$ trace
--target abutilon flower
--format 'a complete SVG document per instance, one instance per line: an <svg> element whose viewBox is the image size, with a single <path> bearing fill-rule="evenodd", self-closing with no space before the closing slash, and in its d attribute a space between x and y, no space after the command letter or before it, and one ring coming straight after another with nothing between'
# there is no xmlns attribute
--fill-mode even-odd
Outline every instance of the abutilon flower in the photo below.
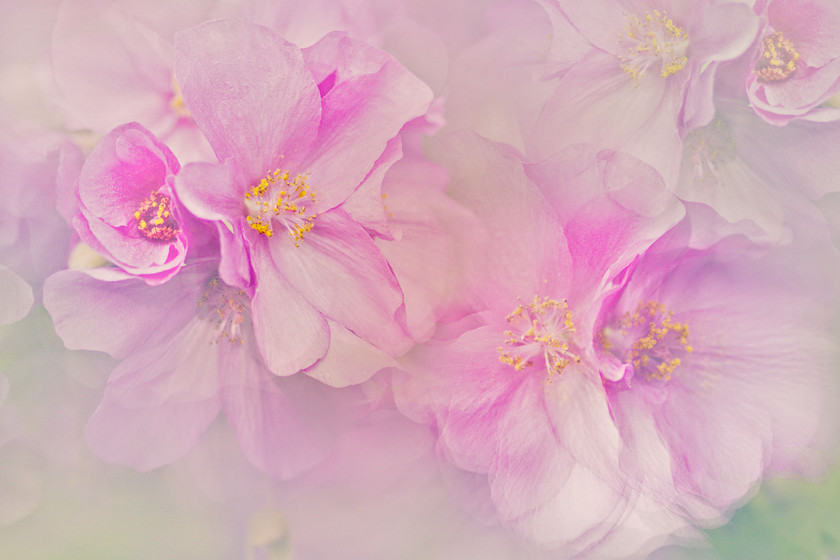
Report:
<svg viewBox="0 0 840 560"><path fill-rule="evenodd" d="M402 155L396 136L405 124L425 113L431 100L431 90L385 53L336 33L303 50L284 40L277 32L248 22L214 21L177 33L174 65L187 105L216 152L220 164L193 163L179 173L176 192L192 214L215 223L221 240L220 278L227 283L252 291L255 335L268 367L278 375L290 375L314 364L327 353L333 323L390 355L402 354L409 342L396 316L403 305L403 295L393 271L367 231L354 218L361 208L344 208L345 201L366 181L381 182L382 174ZM382 212L381 197L359 199L370 206L364 213Z"/></svg>
<svg viewBox="0 0 840 560"><path fill-rule="evenodd" d="M189 246L188 228L190 218L180 208L174 189L174 178L181 167L172 152L146 129L137 123L130 123L117 128L102 138L86 160L78 179L76 190L79 213L72 222L81 240L104 257L129 273L142 278L150 284L164 283L178 272L185 260Z"/></svg>
<svg viewBox="0 0 840 560"><path fill-rule="evenodd" d="M678 179L681 139L685 131L708 123L714 113L712 98L716 72L720 62L736 59L752 44L758 29L758 19L749 7L740 3L719 3L689 0L649 1L640 2L603 0L585 3L565 0L545 0L541 2L552 16L557 30L553 39L559 46L571 41L572 52L578 52L581 35L590 45L590 49L572 68L565 72L536 122L532 136L525 138L529 153L538 158L546 157L563 146L579 142L590 142L631 154L657 169L670 187ZM561 53L564 49L554 47L550 53Z"/></svg>
<svg viewBox="0 0 840 560"><path fill-rule="evenodd" d="M750 58L752 65L744 80L749 101L756 113L771 124L784 125L796 117L823 122L840 118L840 111L835 107L824 104L840 91L840 5L830 0L769 0L763 6L759 3L756 7L766 20Z"/></svg>
<svg viewBox="0 0 840 560"><path fill-rule="evenodd" d="M250 298L241 288L228 285L217 276L216 261L205 259L189 264L166 284L153 286L112 268L57 272L46 282L44 302L53 319L56 331L68 348L104 351L121 361L107 382L102 401L85 428L85 439L95 454L104 460L125 464L144 471L175 461L189 451L219 412L223 412L236 433L240 448L252 463L269 474L283 478L293 477L321 460L335 435L342 409L346 410L347 395L324 391L324 386L303 376L280 380L265 367L256 346Z"/></svg>

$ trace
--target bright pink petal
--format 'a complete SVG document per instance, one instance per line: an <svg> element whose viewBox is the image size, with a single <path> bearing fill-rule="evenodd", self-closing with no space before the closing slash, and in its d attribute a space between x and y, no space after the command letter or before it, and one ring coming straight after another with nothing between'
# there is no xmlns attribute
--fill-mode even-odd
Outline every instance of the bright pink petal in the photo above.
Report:
<svg viewBox="0 0 840 560"><path fill-rule="evenodd" d="M432 98L432 91L398 62L383 52L346 37L340 39L336 53L333 35L306 50L307 65L318 65L324 56L334 65L335 85L324 95L322 121L313 150L306 158L302 169L310 173L310 183L318 194L319 206L327 210L343 202L359 185L383 153L387 144L407 122L426 113Z"/></svg>
<svg viewBox="0 0 840 560"><path fill-rule="evenodd" d="M83 207L113 227L125 226L134 220L134 212L151 191L155 191L166 185L167 177L177 173L180 167L173 153L148 131L136 123L130 123L116 128L104 137L97 145L86 160L79 177L78 195Z"/></svg>
<svg viewBox="0 0 840 560"><path fill-rule="evenodd" d="M281 167L293 167L308 150L315 138L321 118L320 96L311 75L304 65L299 49L286 41L276 31L244 21L218 20L178 32L175 42L175 70L185 101L194 118L209 140L220 162L232 157L243 171L246 181L256 182L267 173Z"/></svg>
<svg viewBox="0 0 840 560"><path fill-rule="evenodd" d="M684 208L665 186L661 176L654 169L633 157L623 153L597 149L593 146L582 145L566 148L550 159L526 166L526 173L539 185L552 206L562 218L570 252L574 261L575 287L580 295L599 287L631 262L684 216Z"/></svg>

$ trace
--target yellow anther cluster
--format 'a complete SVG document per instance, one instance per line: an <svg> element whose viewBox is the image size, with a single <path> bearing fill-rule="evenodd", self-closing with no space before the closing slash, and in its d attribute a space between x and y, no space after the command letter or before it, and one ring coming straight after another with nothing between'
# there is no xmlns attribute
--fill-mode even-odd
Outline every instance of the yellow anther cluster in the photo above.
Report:
<svg viewBox="0 0 840 560"><path fill-rule="evenodd" d="M211 343L217 343L222 339L227 339L230 343L243 344L244 340L242 334L242 325L245 321L248 310L247 304L248 298L246 293L242 290L225 285L218 278L214 278L210 282L198 302L199 314L200 318L214 323L219 334Z"/></svg>
<svg viewBox="0 0 840 560"><path fill-rule="evenodd" d="M547 371L551 375L561 372L571 361L580 362L580 358L570 351L570 346L564 335L575 333L575 326L572 320L572 313L565 300L556 300L535 296L532 303L518 305L505 319L512 327L504 332L506 338L503 346L497 348L500 361L511 366L518 371L533 365L532 357L543 354Z"/></svg>
<svg viewBox="0 0 840 560"><path fill-rule="evenodd" d="M644 13L641 18L635 15L626 15L627 23L624 32L619 38L619 44L626 47L626 52L619 55L621 69L629 75L636 85L649 68L657 62L661 63L659 73L662 78L666 78L685 68L688 60L685 54L688 44L688 33L671 19L666 12L655 9Z"/></svg>
<svg viewBox="0 0 840 560"><path fill-rule="evenodd" d="M177 222L171 212L171 201L169 197L153 190L147 198L143 200L138 208L134 213L134 217L137 221L137 228L148 239L167 242L173 240L179 230Z"/></svg>
<svg viewBox="0 0 840 560"><path fill-rule="evenodd" d="M627 360L632 363L637 372L643 372L648 379L669 380L676 369L682 362L681 358L673 354L674 344L686 353L692 353L693 347L688 344L689 328L687 324L672 321L673 312L667 310L665 305L654 301L650 301L639 305L635 311L626 313L619 319L618 325L623 335L628 335L630 331L642 328L646 334L634 342L628 351Z"/></svg>
<svg viewBox="0 0 840 560"><path fill-rule="evenodd" d="M755 72L759 81L768 82L783 81L790 77L796 69L797 62L800 56L791 41L785 38L781 30L763 38L764 48L761 57L757 63Z"/></svg>
<svg viewBox="0 0 840 560"><path fill-rule="evenodd" d="M289 171L279 169L269 173L257 184L251 187L245 194L246 205L252 213L246 218L250 227L259 233L269 237L273 236L272 220L277 219L285 226L297 245L313 227L313 221L316 216L307 205L315 202L316 198L308 183L308 178L306 174L291 175Z"/></svg>

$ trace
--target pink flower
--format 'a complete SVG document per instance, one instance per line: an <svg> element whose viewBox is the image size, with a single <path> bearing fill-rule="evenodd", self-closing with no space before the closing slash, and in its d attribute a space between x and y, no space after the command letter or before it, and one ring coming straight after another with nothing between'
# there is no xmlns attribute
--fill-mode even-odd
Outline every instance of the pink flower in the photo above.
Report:
<svg viewBox="0 0 840 560"><path fill-rule="evenodd" d="M104 460L125 464L144 471L175 461L188 451L222 410L232 426L243 452L254 465L277 478L293 477L321 460L335 435L345 396L336 392L327 393L320 384L303 376L280 380L265 368L256 347L249 296L239 288L227 285L216 276L214 261L204 261L185 266L182 272L163 285L151 286L114 269L59 272L46 281L44 302L53 319L56 331L69 349L101 350L121 360L107 382L101 404L88 422L84 435L93 452Z"/></svg>
<svg viewBox="0 0 840 560"><path fill-rule="evenodd" d="M671 186L677 179L681 137L685 130L706 124L714 114L712 95L717 67L721 62L736 59L753 43L758 27L756 15L745 4L687 0L646 1L640 2L601 0L583 3L572 0L544 0L544 4L556 22L565 17L566 24L555 23L558 43L568 36L575 53L579 51L580 33L590 44L590 51L564 74L538 120L528 144L529 153L539 158L545 157L563 146L579 142L589 142L629 153L657 169ZM564 52L554 47L552 53Z"/></svg>
<svg viewBox="0 0 840 560"><path fill-rule="evenodd" d="M764 10L766 21L751 57L752 67L746 78L746 89L752 108L770 124L782 125L797 117L820 121L840 119L838 108L822 106L826 101L840 91L840 5L830 0L769 0Z"/></svg>
<svg viewBox="0 0 840 560"><path fill-rule="evenodd" d="M77 183L78 216L74 220L74 225L81 240L103 256L129 273L142 278L150 284L158 284L166 281L176 274L185 261L189 243L187 229L189 217L180 209L174 190L174 179L180 168L178 161L169 149L138 123L132 123L118 127L103 138L86 160Z"/></svg>
<svg viewBox="0 0 840 560"><path fill-rule="evenodd" d="M0 193L3 203L0 207L0 296L0 323L10 323L24 317L39 296L32 288L39 289L45 278L65 265L71 232L61 212L67 208L66 200L81 166L82 155L79 149L64 136L50 133L36 133L25 136L10 134L7 126L3 126L0 135Z"/></svg>
<svg viewBox="0 0 840 560"><path fill-rule="evenodd" d="M490 237L480 257L486 267L473 287L485 309L461 322L462 334L455 340L435 340L414 349L403 362L410 375L394 377L398 407L416 420L430 424L438 436L440 454L459 468L486 476L492 501L504 523L529 539L571 555L599 547L623 546L629 552L686 524L680 516L655 505L640 489L627 485L620 463L621 437L612 420L601 375L620 380L625 372L620 366L601 373L594 361L593 330L600 304L615 289L609 280L682 216L682 207L665 189L660 177L649 167L625 155L576 145L544 163L523 166L520 160L488 142L464 134L447 142L441 147L453 176L450 193L482 219ZM609 544L618 532L624 537Z"/></svg>
<svg viewBox="0 0 840 560"><path fill-rule="evenodd" d="M691 226L702 214L691 212L689 218L653 245L638 262L628 269L619 291L601 309L599 338L604 364L622 362L628 373L623 380L606 381L610 412L622 438L622 469L659 500L697 520L716 521L767 474L792 471L814 476L824 472L828 442L837 438L835 415L838 381L831 365L837 346L827 334L835 292L825 280L831 275L804 275L797 272L817 270L816 261L836 269L836 256L822 249L761 251L741 236L730 237L704 250L687 249Z"/></svg>
<svg viewBox="0 0 840 560"><path fill-rule="evenodd" d="M785 127L772 126L757 116L746 105L718 98L715 119L708 125L693 130L685 136L681 171L675 192L683 201L700 202L709 206L740 231L758 242L789 243L794 237L815 239L825 235L825 221L813 203L825 195L838 190L837 185L825 179L840 172L840 161L833 155L840 140L840 123L818 123L802 119L791 122ZM697 220L693 236L703 229L714 236L725 232L718 224L707 220Z"/></svg>
<svg viewBox="0 0 840 560"><path fill-rule="evenodd" d="M407 122L424 114L431 100L431 90L386 54L336 33L302 51L282 38L277 32L254 24L234 21L215 21L181 32L176 38L176 73L188 106L213 147L220 164L189 164L179 175L176 191L188 209L198 217L215 222L221 239L222 260L219 273L226 283L253 290L254 333L269 368L279 375L289 375L310 366L324 356L330 343L329 320L393 356L404 351L409 341L396 317L404 298L393 271L367 231L352 218L360 209L344 209L344 202L369 178L380 181L384 171L402 155L396 136ZM382 208L382 200L369 200L370 212Z"/></svg>
<svg viewBox="0 0 840 560"><path fill-rule="evenodd" d="M169 145L184 162L208 157L212 152L193 121L183 101L173 70L172 37L175 30L202 22L219 13L220 9L213 1L173 7L170 3L154 1L142 4L142 11L128 3L111 0L77 0L60 3L52 39L52 68L67 126L72 129L88 129L100 136L127 122L138 122Z"/></svg>

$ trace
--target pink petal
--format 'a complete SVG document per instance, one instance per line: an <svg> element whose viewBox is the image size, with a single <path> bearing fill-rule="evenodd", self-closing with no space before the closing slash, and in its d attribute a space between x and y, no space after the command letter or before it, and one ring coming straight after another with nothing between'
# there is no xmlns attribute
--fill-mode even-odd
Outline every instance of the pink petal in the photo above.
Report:
<svg viewBox="0 0 840 560"><path fill-rule="evenodd" d="M247 182L256 182L267 173L280 167L293 169L313 143L321 119L320 96L311 75L304 65L299 49L286 41L274 30L243 21L217 20L178 32L175 41L175 69L185 102L198 125L204 132L221 163L230 157L242 168Z"/></svg>
<svg viewBox="0 0 840 560"><path fill-rule="evenodd" d="M330 345L327 354L316 364L305 371L307 375L333 387L342 387L362 383L384 368L396 366L396 362L384 353L335 322L329 321L330 335Z"/></svg>
<svg viewBox="0 0 840 560"><path fill-rule="evenodd" d="M243 354L240 358L226 363L231 373L222 389L224 411L236 434L242 451L252 463L272 475L284 479L293 477L314 466L326 455L337 435L336 427L338 406L327 392L327 388L304 376L278 379L257 362Z"/></svg>
<svg viewBox="0 0 840 560"><path fill-rule="evenodd" d="M405 351L408 340L394 318L403 301L403 295L391 268L369 236L342 211L335 210L316 217L314 228L297 247L287 236L279 236L269 241L271 256L276 266L295 290L320 312L381 349L396 356Z"/></svg>
<svg viewBox="0 0 840 560"><path fill-rule="evenodd" d="M269 370L280 376L288 376L308 367L323 357L327 351L330 337L329 328L324 317L305 300L290 284L283 273L275 267L266 251L260 247L254 261L256 267L257 283L252 302L253 324L258 346Z"/></svg>
<svg viewBox="0 0 840 560"><path fill-rule="evenodd" d="M67 113L71 119L71 127L90 128L102 133L124 122L139 121L159 134L167 133L177 118L170 110L169 103L172 96L172 77L171 46L159 35L109 2L83 0L74 2L61 3L53 35L52 50L52 65L58 86L67 99Z"/></svg>
<svg viewBox="0 0 840 560"><path fill-rule="evenodd" d="M689 53L691 57L701 63L733 60L745 52L751 45L755 39L758 32L759 22L754 12L749 6L739 3L706 4L699 12L699 21L689 28Z"/></svg>
<svg viewBox="0 0 840 560"><path fill-rule="evenodd" d="M434 147L439 159L451 173L449 193L454 199L476 214L487 227L486 246L481 248L484 267L476 289L490 302L502 291L512 297L530 298L538 292L547 291L562 293L566 292L570 262L565 238L556 213L550 206L539 189L526 175L521 160L514 155L504 152L501 146L468 132L458 132L445 137Z"/></svg>
<svg viewBox="0 0 840 560"><path fill-rule="evenodd" d="M322 121L313 151L306 158L303 169L311 174L310 183L318 194L319 206L327 210L343 202L359 185L383 153L387 144L407 122L424 114L432 100L432 91L399 63L383 52L351 39L343 38L335 45L335 36L331 35L306 50L307 66L321 65L323 57L335 65L335 85L324 95Z"/></svg>
<svg viewBox="0 0 840 560"><path fill-rule="evenodd" d="M212 346L214 331L209 323L193 320L180 332L163 340L158 339L122 362L113 373L106 387L102 402L85 427L85 439L95 454L103 460L129 465L141 471L150 470L177 460L189 451L221 409L218 390L221 353L228 349L221 345Z"/></svg>
<svg viewBox="0 0 840 560"><path fill-rule="evenodd" d="M34 301L34 297L31 287L21 278L10 269L0 264L0 294L2 294L2 304L0 304L0 324L8 324L13 323L23 318L29 311Z"/></svg>
<svg viewBox="0 0 840 560"><path fill-rule="evenodd" d="M80 271L61 271L48 278L44 286L44 305L52 318L55 329L67 348L76 349L99 350L118 358L124 357L132 352L153 332L157 331L162 324L185 324L195 312L194 301L185 306L178 304L186 298L199 297L192 286L196 281L196 274L205 275L205 271L197 271L193 268L186 268L169 282L160 286L150 286L138 279L122 279L111 281L98 280L88 273Z"/></svg>

